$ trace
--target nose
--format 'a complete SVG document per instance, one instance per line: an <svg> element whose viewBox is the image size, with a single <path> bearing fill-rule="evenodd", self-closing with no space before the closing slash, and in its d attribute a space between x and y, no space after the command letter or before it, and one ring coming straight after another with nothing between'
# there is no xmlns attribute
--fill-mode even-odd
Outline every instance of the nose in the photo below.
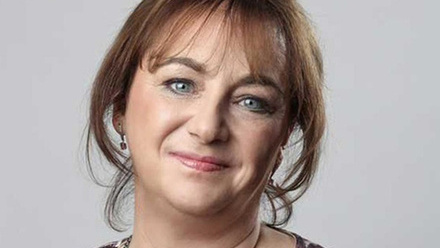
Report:
<svg viewBox="0 0 440 248"><path fill-rule="evenodd" d="M220 103L212 98L208 98L204 101L200 101L193 114L187 123L187 130L190 135L195 138L199 142L203 144L208 144L221 141L222 142L227 141L229 137L229 132L223 111Z"/></svg>

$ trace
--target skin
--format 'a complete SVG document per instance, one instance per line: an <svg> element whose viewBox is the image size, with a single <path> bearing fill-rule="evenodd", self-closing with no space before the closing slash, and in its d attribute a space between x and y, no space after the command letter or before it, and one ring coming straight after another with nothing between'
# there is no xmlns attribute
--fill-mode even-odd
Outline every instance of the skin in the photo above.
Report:
<svg viewBox="0 0 440 248"><path fill-rule="evenodd" d="M174 247L189 248L195 247L218 248L233 247L244 248L259 247L295 247L293 238L261 224L258 216L259 200L273 168L281 145L286 142L286 104L274 87L255 85L239 85L240 80L249 74L249 67L243 51L237 42L225 43L219 19L213 18L201 31L191 46L187 46L189 39L198 26L194 24L181 39L174 43L169 54L197 62L205 67L205 71L197 71L182 60L164 65L153 72L148 71L147 67L138 67L129 94L125 115L115 115L113 125L122 124L134 165L135 177L135 223L130 248L169 248ZM186 167L174 156L172 152L191 152L203 156L215 156L224 160L228 167L217 172L203 172ZM271 78L281 91L285 90L273 72L264 75ZM266 110L256 97L263 99L272 106L269 114Z"/></svg>

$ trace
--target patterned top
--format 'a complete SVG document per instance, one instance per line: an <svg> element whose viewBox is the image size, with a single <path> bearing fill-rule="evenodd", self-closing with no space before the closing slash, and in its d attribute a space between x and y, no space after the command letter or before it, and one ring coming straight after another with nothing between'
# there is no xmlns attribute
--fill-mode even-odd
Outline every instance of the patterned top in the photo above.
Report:
<svg viewBox="0 0 440 248"><path fill-rule="evenodd" d="M276 229L296 238L297 242L296 244L296 248L323 248L323 247L317 244L313 243L306 239L292 232L282 229L280 229L276 228ZM119 241L117 241L111 242L103 246L99 247L100 248L123 248L128 247L127 245L131 240L131 236L128 237L123 239Z"/></svg>

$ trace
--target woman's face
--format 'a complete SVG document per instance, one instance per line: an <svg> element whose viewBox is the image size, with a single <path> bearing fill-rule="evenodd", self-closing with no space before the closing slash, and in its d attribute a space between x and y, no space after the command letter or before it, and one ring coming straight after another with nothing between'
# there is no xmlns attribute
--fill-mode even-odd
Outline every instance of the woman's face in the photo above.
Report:
<svg viewBox="0 0 440 248"><path fill-rule="evenodd" d="M201 31L192 45L186 46L194 30L190 29L172 46L170 54L179 53L168 57L155 71L150 73L146 66L137 69L130 91L124 121L126 135L136 174L136 191L141 191L152 199L157 199L181 211L197 215L209 215L228 209L245 209L259 200L270 172L274 165L279 148L286 132L286 110L283 98L283 88L274 71L260 72L266 79L265 83L258 83L249 76L249 67L243 51L236 42L230 42L227 47L221 35L220 22L213 19Z"/></svg>

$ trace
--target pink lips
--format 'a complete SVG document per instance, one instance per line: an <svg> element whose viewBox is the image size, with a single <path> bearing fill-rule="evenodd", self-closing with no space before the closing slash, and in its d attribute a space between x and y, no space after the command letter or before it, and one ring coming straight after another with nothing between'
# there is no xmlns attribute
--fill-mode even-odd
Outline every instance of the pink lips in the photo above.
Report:
<svg viewBox="0 0 440 248"><path fill-rule="evenodd" d="M170 154L178 160L184 165L199 171L208 172L219 171L224 169L228 167L224 162L217 158L210 156L200 156L196 154L192 153L176 152L170 152Z"/></svg>

